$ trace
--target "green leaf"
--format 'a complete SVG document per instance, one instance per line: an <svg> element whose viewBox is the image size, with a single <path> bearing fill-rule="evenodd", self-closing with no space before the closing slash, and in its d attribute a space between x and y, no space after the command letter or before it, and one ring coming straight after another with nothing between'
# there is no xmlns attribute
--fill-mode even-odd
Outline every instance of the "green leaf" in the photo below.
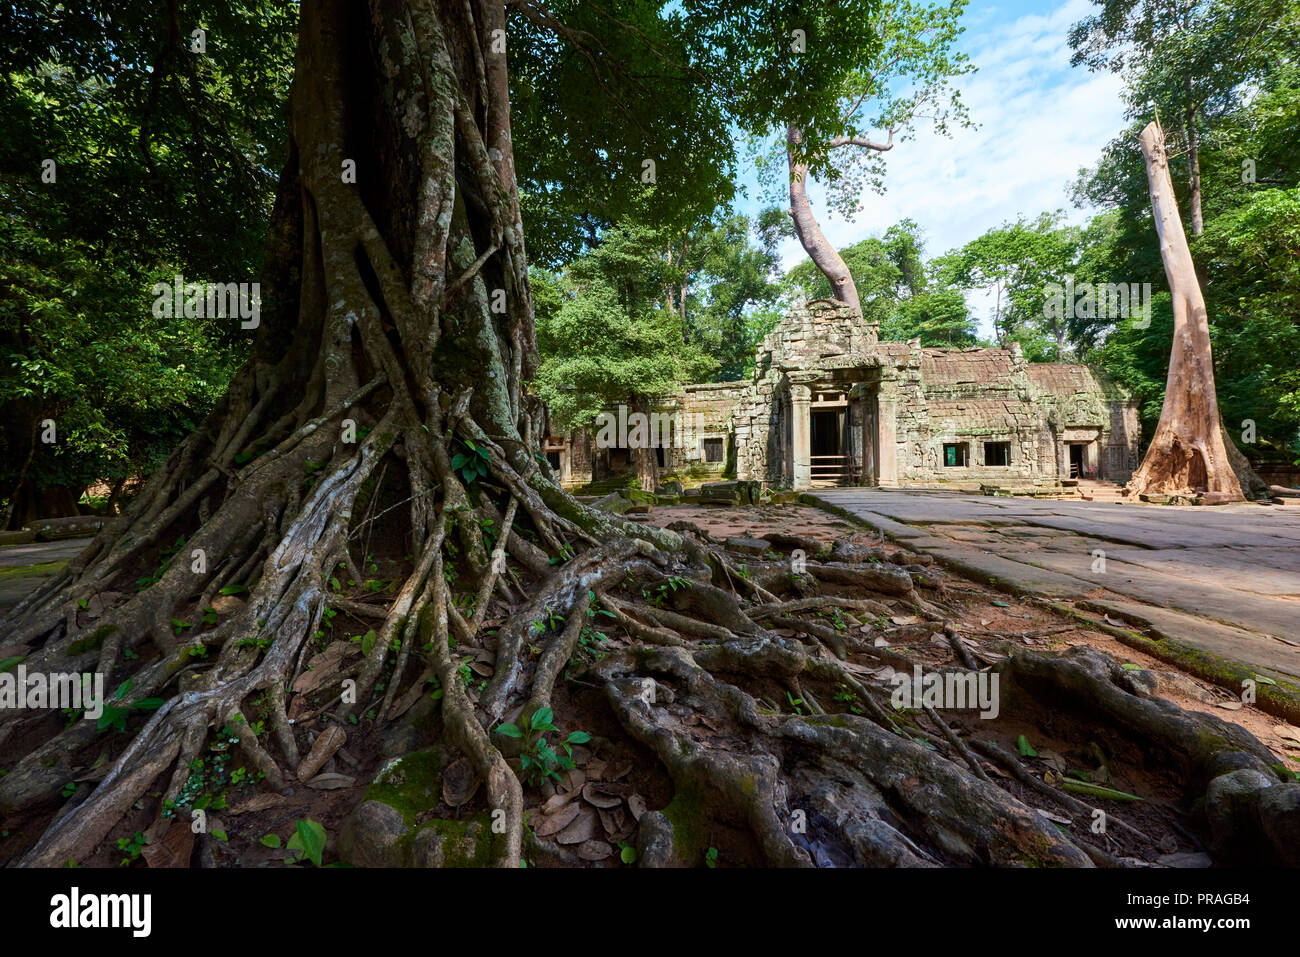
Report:
<svg viewBox="0 0 1300 957"><path fill-rule="evenodd" d="M570 744L583 744L591 741L591 735L583 731L574 731L566 738L566 742Z"/></svg>
<svg viewBox="0 0 1300 957"><path fill-rule="evenodd" d="M1256 674L1252 676L1259 684L1268 685L1277 685L1276 681L1270 678Z"/></svg>
<svg viewBox="0 0 1300 957"><path fill-rule="evenodd" d="M248 591L247 587L242 585L228 585L220 588L220 594L226 596L236 595Z"/></svg>
<svg viewBox="0 0 1300 957"><path fill-rule="evenodd" d="M4 673L24 660L25 656L14 656L0 660L0 673Z"/></svg>
<svg viewBox="0 0 1300 957"><path fill-rule="evenodd" d="M543 707L534 712L530 719L530 725L533 730L539 730L544 725L549 725L553 718L553 710L548 707Z"/></svg>
<svg viewBox="0 0 1300 957"><path fill-rule="evenodd" d="M129 678L119 686L114 695L114 700L122 700L131 690L133 683L133 678Z"/></svg>
<svg viewBox="0 0 1300 957"><path fill-rule="evenodd" d="M497 731L505 736L513 738L522 738L523 735L520 729L513 723L504 723L498 726Z"/></svg>
<svg viewBox="0 0 1300 957"><path fill-rule="evenodd" d="M1017 745L1021 756L1028 757L1038 757L1036 750L1030 744L1025 735L1021 734L1018 738Z"/></svg>
<svg viewBox="0 0 1300 957"><path fill-rule="evenodd" d="M634 847L626 843L621 843L620 860L625 864L630 865L636 862L637 857L637 853Z"/></svg>
<svg viewBox="0 0 1300 957"><path fill-rule="evenodd" d="M1144 670L1142 666L1132 663L1125 663L1120 666L1125 670L1134 671L1139 671Z"/></svg>
<svg viewBox="0 0 1300 957"><path fill-rule="evenodd" d="M162 707L166 700L158 697L153 697L138 700L133 706L138 709L149 710L156 710Z"/></svg>
<svg viewBox="0 0 1300 957"><path fill-rule="evenodd" d="M326 832L324 826L310 819L305 819L297 822L295 835L291 838L287 846L288 850L299 852L318 867L322 866L322 857L326 842Z"/></svg>
<svg viewBox="0 0 1300 957"><path fill-rule="evenodd" d="M267 834L261 838L260 843L264 846L271 848L282 848L282 842L280 837L274 834Z"/></svg>
<svg viewBox="0 0 1300 957"><path fill-rule="evenodd" d="M218 829L213 829L212 836L218 840L224 842L228 842L229 839L227 834L224 830Z"/></svg>
<svg viewBox="0 0 1300 957"><path fill-rule="evenodd" d="M368 656L374 647L377 639L377 633L373 630L369 630L362 638L361 645L363 655Z"/></svg>
<svg viewBox="0 0 1300 957"><path fill-rule="evenodd" d="M1095 797L1124 801L1139 801L1144 800L1137 796L1100 785L1064 777L1061 782L1062 789Z"/></svg>

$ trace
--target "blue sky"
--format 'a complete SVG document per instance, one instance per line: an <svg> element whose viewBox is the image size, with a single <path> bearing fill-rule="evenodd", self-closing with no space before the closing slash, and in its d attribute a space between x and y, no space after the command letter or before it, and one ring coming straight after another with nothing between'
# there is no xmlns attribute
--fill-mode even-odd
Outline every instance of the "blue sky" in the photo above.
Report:
<svg viewBox="0 0 1300 957"><path fill-rule="evenodd" d="M976 128L952 130L950 138L935 134L922 120L914 138L896 145L887 155L886 193L864 192L858 215L850 222L830 212L817 183L809 190L814 212L831 241L839 248L882 233L892 224L909 216L924 229L928 254L935 255L961 245L1004 222L1060 208L1073 223L1084 222L1092 211L1073 208L1068 192L1080 168L1093 165L1106 144L1124 127L1121 80L1113 75L1069 66L1068 28L1091 12L1091 0L971 0L962 19L966 28L958 44L979 70L960 79L961 94ZM792 239L781 250L786 268L805 258L804 250ZM992 333L984 304L978 297L971 301L984 335ZM751 185L750 213L764 205Z"/></svg>

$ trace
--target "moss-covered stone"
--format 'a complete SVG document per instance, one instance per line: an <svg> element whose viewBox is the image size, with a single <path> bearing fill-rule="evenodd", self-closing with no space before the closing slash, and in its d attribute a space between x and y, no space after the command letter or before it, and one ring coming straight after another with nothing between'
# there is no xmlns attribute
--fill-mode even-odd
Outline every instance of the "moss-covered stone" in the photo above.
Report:
<svg viewBox="0 0 1300 957"><path fill-rule="evenodd" d="M99 627L91 634L71 643L69 647L69 654L75 656L94 650L99 649L107 638L120 629L117 625L106 624Z"/></svg>
<svg viewBox="0 0 1300 957"><path fill-rule="evenodd" d="M672 800L661 812L672 826L674 851L688 863L701 861L708 845L706 802L697 787L678 788Z"/></svg>
<svg viewBox="0 0 1300 957"><path fill-rule="evenodd" d="M383 803L399 811L408 827L415 827L417 815L437 805L440 801L442 773L449 762L444 749L437 747L428 750L411 753L386 763L367 790L365 800Z"/></svg>

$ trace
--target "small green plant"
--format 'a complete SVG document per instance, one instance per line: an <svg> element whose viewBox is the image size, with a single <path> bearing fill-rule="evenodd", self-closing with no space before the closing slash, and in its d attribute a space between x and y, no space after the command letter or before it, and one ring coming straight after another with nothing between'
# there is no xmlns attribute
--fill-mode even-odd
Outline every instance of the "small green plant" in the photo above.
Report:
<svg viewBox="0 0 1300 957"><path fill-rule="evenodd" d="M705 855L705 863L708 868L712 869L717 867L719 857L719 853L716 847L709 847Z"/></svg>
<svg viewBox="0 0 1300 957"><path fill-rule="evenodd" d="M504 723L496 729L505 736L524 740L524 746L521 755L521 768L525 776L526 783L536 785L546 778L561 779L561 772L574 768L571 746L590 742L590 735L582 731L571 732L561 743L564 754L557 753L547 741L547 734L560 730L552 723L553 711L549 708L539 708L528 719L526 732L513 723Z"/></svg>
<svg viewBox="0 0 1300 957"><path fill-rule="evenodd" d="M102 731L111 728L118 731L126 731L126 720L131 710L157 710L166 702L161 698L144 698L130 703L125 700L131 689L134 680L129 678L117 688L111 703L105 703L101 714L97 721L97 730Z"/></svg>
<svg viewBox="0 0 1300 957"><path fill-rule="evenodd" d="M459 452L452 459L452 468L458 473L465 484L469 485L479 478L483 478L488 475L490 458L489 454L473 442L466 439L465 444L470 452Z"/></svg>
<svg viewBox="0 0 1300 957"><path fill-rule="evenodd" d="M122 859L120 866L127 866L139 859L141 852L148 842L141 831L137 831L129 838L119 838L117 842L118 849L128 855Z"/></svg>
<svg viewBox="0 0 1300 957"><path fill-rule="evenodd" d="M848 704L849 710L856 715L864 713L857 703L857 694L846 686L842 684L839 685L840 690L834 695L834 700L839 703Z"/></svg>
<svg viewBox="0 0 1300 957"><path fill-rule="evenodd" d="M322 867L322 858L326 843L326 830L323 825L310 819L304 819L296 822L295 834L291 837L286 846L287 850L295 854L294 863L309 859L316 867Z"/></svg>
<svg viewBox="0 0 1300 957"><path fill-rule="evenodd" d="M564 625L565 619L563 615L547 606L541 619L531 622L530 627L532 634L540 635L550 631L557 630Z"/></svg>
<svg viewBox="0 0 1300 957"><path fill-rule="evenodd" d="M805 704L803 698L795 698L788 690L786 693L788 702L793 713L797 715L802 715Z"/></svg>

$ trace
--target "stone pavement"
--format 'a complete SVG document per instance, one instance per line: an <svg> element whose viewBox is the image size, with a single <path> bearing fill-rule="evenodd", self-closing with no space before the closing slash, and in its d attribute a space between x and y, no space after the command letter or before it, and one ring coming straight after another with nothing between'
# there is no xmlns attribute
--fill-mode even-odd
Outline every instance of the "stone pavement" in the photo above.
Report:
<svg viewBox="0 0 1300 957"><path fill-rule="evenodd" d="M21 545L0 547L0 618L47 577L55 573L87 546L92 539L83 538L48 542L37 542ZM0 644L5 636L0 634Z"/></svg>
<svg viewBox="0 0 1300 957"><path fill-rule="evenodd" d="M1232 686L1252 672L1280 682L1274 693L1289 692L1300 706L1300 508L1247 504L1213 507L1177 507L1062 500L1005 498L940 491L844 488L820 490L804 498L854 517L964 573L1015 592L1033 595L1145 632L1156 653L1204 677Z"/></svg>

